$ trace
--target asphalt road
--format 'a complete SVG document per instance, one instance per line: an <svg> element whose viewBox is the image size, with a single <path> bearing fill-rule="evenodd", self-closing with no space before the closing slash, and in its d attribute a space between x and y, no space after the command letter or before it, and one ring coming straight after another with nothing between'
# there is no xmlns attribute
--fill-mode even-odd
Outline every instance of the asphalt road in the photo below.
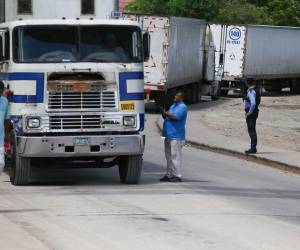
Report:
<svg viewBox="0 0 300 250"><path fill-rule="evenodd" d="M144 159L144 171L140 185L128 186L119 184L117 169L59 169L34 171L32 185L23 187L12 186L6 174L0 177L0 250L20 249L33 250L53 249L57 250L66 249L89 249L174 250L224 249L228 250L259 249L282 250L299 249L300 241L300 176L230 157L186 147L184 151L184 182L179 184L169 183L159 183L158 179L163 176L165 163L163 152L163 142L159 135L154 122L156 115L147 115L147 147Z"/></svg>

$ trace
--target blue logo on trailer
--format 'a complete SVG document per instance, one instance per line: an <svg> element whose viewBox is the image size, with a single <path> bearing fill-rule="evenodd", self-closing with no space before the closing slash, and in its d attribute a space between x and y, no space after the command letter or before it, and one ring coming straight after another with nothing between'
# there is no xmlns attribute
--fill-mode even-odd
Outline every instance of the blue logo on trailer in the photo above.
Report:
<svg viewBox="0 0 300 250"><path fill-rule="evenodd" d="M231 29L230 28L229 34L230 38L235 41L240 39L241 37L241 30L239 28L235 27Z"/></svg>

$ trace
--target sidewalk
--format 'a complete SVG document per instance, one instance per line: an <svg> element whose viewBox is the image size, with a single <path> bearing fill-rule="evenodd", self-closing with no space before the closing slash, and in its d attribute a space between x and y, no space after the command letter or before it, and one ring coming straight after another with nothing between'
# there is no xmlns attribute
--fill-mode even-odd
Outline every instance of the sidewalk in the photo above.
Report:
<svg viewBox="0 0 300 250"><path fill-rule="evenodd" d="M248 143L243 141L237 138L233 138L218 134L203 125L199 116L197 116L197 111L190 111L188 117L186 128L186 133L187 143L190 143L196 146L204 147L209 149L222 151L224 152L246 156L245 155L244 151L249 148L250 138ZM251 159L262 160L266 162L271 163L279 164L283 166L295 169L300 169L300 153L293 151L270 147L269 146L259 145L258 148L258 153L255 155L249 155L247 158ZM160 116L157 120L157 124L162 130L163 120Z"/></svg>

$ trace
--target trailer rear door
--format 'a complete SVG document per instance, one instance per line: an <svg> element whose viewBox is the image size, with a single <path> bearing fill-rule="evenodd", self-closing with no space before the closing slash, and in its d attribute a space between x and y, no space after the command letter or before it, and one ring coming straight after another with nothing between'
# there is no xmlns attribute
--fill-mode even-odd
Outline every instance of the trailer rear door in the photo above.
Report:
<svg viewBox="0 0 300 250"><path fill-rule="evenodd" d="M148 32L150 35L150 55L149 59L145 64L145 89L158 90L163 90L167 81L168 65L168 51L169 29L169 25L170 21L168 17L144 16L142 20L142 27L144 32Z"/></svg>
<svg viewBox="0 0 300 250"><path fill-rule="evenodd" d="M225 42L224 73L223 80L234 80L235 78L239 78L243 76L244 64L245 57L246 37L247 28L244 26L227 25L229 26L222 26L225 30L226 37Z"/></svg>

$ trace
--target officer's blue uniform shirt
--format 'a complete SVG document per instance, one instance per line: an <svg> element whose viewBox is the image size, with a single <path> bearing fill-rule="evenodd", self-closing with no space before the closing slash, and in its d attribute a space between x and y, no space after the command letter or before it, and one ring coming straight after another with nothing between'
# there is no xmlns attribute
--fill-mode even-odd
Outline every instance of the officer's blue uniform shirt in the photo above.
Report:
<svg viewBox="0 0 300 250"><path fill-rule="evenodd" d="M8 101L5 96L1 96L0 99L0 147L3 147L4 145L4 138L5 132L4 121L7 119L9 119L8 108Z"/></svg>
<svg viewBox="0 0 300 250"><path fill-rule="evenodd" d="M170 120L172 119L166 118L165 117L163 128L163 136L169 139L184 141L185 139L185 128L187 116L187 110L188 112L187 106L182 102L178 102L180 103L175 103L169 108L168 112L176 116L177 120L175 121Z"/></svg>
<svg viewBox="0 0 300 250"><path fill-rule="evenodd" d="M247 97L245 101L245 111L248 113L252 113L254 110L256 106L256 90L255 92L254 87L250 87L247 92Z"/></svg>

